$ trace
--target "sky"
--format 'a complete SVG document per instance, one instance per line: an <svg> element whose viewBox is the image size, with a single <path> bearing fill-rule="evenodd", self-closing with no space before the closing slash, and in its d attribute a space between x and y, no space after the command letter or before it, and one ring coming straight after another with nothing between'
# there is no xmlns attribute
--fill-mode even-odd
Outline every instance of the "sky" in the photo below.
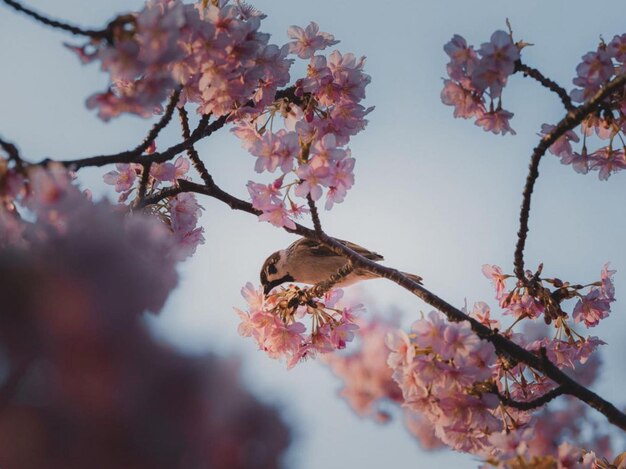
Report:
<svg viewBox="0 0 626 469"><path fill-rule="evenodd" d="M600 36L607 40L624 32L621 1L604 1L600 9L578 0L506 2L499 0L399 0L392 3L349 0L260 0L252 3L268 15L261 28L283 45L288 25L306 26L312 19L342 42L336 48L367 57L366 72L372 76L365 105L376 106L366 130L352 139L350 146L356 165L356 184L343 203L320 215L327 233L360 244L384 255L388 265L423 276L425 286L457 307L483 300L495 306L490 282L480 274L483 263L496 264L511 272L519 206L529 158L542 123L555 123L564 116L559 99L529 79L513 75L502 97L505 108L516 114L511 123L518 135L496 136L484 132L469 121L457 120L439 98L447 59L441 47L456 33L478 46L510 20L515 38L534 44L523 51L522 60L569 89L580 57L597 46ZM383 426L358 418L336 395L341 383L319 363L309 361L289 371L237 334L238 319L231 308L245 306L239 290L248 280L257 284L259 268L268 255L296 240L293 236L215 201L203 198L206 244L180 268L180 285L158 317L147 318L155 334L164 341L195 355L209 351L239 356L245 381L260 398L281 408L295 429L297 440L289 453L287 467L302 469L349 467L372 469L388 464L478 466L477 461L466 455L422 452L398 420ZM86 97L107 87L107 77L94 66L83 66L61 43L81 44L81 40L44 27L0 5L0 136L17 144L25 159L36 161L46 156L62 159L121 151L138 145L152 122L127 115L105 124L83 105ZM616 271L616 296L612 316L591 332L606 341L603 377L594 390L619 406L623 406L625 342L626 253L623 241L626 230L626 174L613 175L608 182L599 181L595 173L581 176L549 154L542 162L532 205L526 260L530 268L543 261L545 274L579 283L594 281L607 260ZM225 130L196 146L219 186L246 199L245 182L254 177L254 160ZM31 0L28 4L44 13L97 29L118 13L140 8L142 1ZM405 326L432 309L392 283L375 280L352 287L350 294L361 298L371 312L383 315L401 310ZM101 180L104 169L81 172L81 182L99 196L109 194ZM162 133L163 146L179 140L177 127Z"/></svg>

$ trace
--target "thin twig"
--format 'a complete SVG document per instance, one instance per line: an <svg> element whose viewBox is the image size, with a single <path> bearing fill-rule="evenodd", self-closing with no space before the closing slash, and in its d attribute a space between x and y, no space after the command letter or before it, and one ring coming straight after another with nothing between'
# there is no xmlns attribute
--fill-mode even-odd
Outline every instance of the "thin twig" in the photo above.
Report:
<svg viewBox="0 0 626 469"><path fill-rule="evenodd" d="M323 232L319 215L317 208L310 194L307 194L307 200L315 230L318 235Z"/></svg>
<svg viewBox="0 0 626 469"><path fill-rule="evenodd" d="M96 156L72 160L58 161L69 169L77 170L86 167L99 167L111 164L120 163L143 163L147 160L157 163L162 163L171 159L187 149L199 140L210 135L225 124L226 118L225 116L208 125L209 116L205 115L201 119L198 125L191 135L189 139L168 148L162 152L156 152L150 155L146 156L138 154L134 151L127 151L109 155ZM36 164L41 165L46 165L55 160L46 159Z"/></svg>
<svg viewBox="0 0 626 469"><path fill-rule="evenodd" d="M575 109L575 107L572 103L571 99L568 94L567 91L552 80L544 76L540 71L525 64L523 64L519 59L515 64L515 72L522 72L524 76L531 77L540 83L545 87L558 95L564 106L567 111L571 111Z"/></svg>
<svg viewBox="0 0 626 469"><path fill-rule="evenodd" d="M48 18L22 5L14 0L2 0L3 2L17 11L22 13L47 26L66 31L74 35L78 35L98 39L105 39L110 40L110 36L111 32L109 28L102 30L94 30L84 29L77 26L66 23L56 20Z"/></svg>
<svg viewBox="0 0 626 469"><path fill-rule="evenodd" d="M193 145L187 149L187 154L196 170L199 174L207 186L212 184L213 180L204 164L201 160ZM181 125L183 139L186 141L190 139L190 131L187 112L183 107L178 108Z"/></svg>
<svg viewBox="0 0 626 469"><path fill-rule="evenodd" d="M143 169L141 177L140 185L139 185L137 198L135 204L137 206L143 206L143 201L146 195L147 188L149 180L151 165L152 165L151 161L143 164Z"/></svg>
<svg viewBox="0 0 626 469"><path fill-rule="evenodd" d="M539 164L542 157L551 145L568 131L576 127L591 113L595 110L608 95L620 88L626 83L626 75L620 75L611 81L584 104L569 112L550 133L544 136L533 152L529 166L529 171L524 188L519 220L520 224L514 258L514 273L518 279L524 280L524 250L527 237L531 199L535 183L539 175Z"/></svg>
<svg viewBox="0 0 626 469"><path fill-rule="evenodd" d="M179 100L181 91L181 87L177 87L172 94L166 107L164 113L159 120L152 128L141 144L131 151L136 154L141 155L152 143L171 120L174 110Z"/></svg>
<svg viewBox="0 0 626 469"><path fill-rule="evenodd" d="M565 388L561 386L555 388L543 395L531 401L516 401L507 396L502 394L495 387L493 391L498 397L501 403L508 407L512 407L519 410L531 410L543 406L557 397L565 394Z"/></svg>

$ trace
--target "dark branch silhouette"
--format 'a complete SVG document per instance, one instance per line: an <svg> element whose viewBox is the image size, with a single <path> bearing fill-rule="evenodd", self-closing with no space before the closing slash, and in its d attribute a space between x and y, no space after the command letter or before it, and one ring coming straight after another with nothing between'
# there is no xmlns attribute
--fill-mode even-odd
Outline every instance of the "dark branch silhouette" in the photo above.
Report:
<svg viewBox="0 0 626 469"><path fill-rule="evenodd" d="M111 29L107 28L102 30L94 30L86 29L60 21L49 18L26 7L14 0L1 0L7 5L19 12L23 13L38 22L50 27L66 31L74 35L84 36L97 39L105 39L111 41Z"/></svg>
<svg viewBox="0 0 626 469"><path fill-rule="evenodd" d="M551 132L544 136L533 152L529 166L529 171L524 188L519 220L520 224L514 258L514 273L518 279L524 281L524 250L529 229L528 225L532 193L539 174L539 164L542 157L549 148L553 144L568 131L580 124L586 117L597 109L606 97L626 84L626 75L619 75L606 85L584 104L569 112L557 125Z"/></svg>

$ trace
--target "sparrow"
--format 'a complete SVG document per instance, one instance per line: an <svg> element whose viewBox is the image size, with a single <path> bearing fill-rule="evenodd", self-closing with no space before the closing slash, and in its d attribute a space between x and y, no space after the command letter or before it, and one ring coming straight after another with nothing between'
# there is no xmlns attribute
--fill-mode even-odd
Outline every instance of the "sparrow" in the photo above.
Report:
<svg viewBox="0 0 626 469"><path fill-rule="evenodd" d="M272 289L286 282L294 282L314 285L327 280L348 262L346 258L338 255L329 248L313 240L301 238L285 249L273 253L265 260L260 273L260 279L266 296ZM363 269L356 269L336 283L335 286L342 287L348 286L360 281L380 277ZM343 244L367 259L378 262L383 260L383 256L348 241L338 240ZM404 275L421 284L422 277L402 272Z"/></svg>

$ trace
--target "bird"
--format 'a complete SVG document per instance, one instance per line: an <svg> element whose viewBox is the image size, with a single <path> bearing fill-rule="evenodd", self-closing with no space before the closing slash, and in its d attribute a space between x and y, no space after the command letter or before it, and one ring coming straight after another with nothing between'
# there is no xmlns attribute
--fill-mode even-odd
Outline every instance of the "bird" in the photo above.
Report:
<svg viewBox="0 0 626 469"><path fill-rule="evenodd" d="M273 288L287 282L294 282L314 285L327 280L347 263L347 259L335 253L328 247L314 240L302 238L293 243L285 249L274 252L265 260L260 273L260 279L265 295L269 294ZM377 274L357 268L335 284L336 287L343 287L351 285L362 280L378 278ZM352 242L336 239L338 241L367 259L378 262L384 259L381 255L366 249ZM417 275L401 272L421 285L423 279Z"/></svg>

